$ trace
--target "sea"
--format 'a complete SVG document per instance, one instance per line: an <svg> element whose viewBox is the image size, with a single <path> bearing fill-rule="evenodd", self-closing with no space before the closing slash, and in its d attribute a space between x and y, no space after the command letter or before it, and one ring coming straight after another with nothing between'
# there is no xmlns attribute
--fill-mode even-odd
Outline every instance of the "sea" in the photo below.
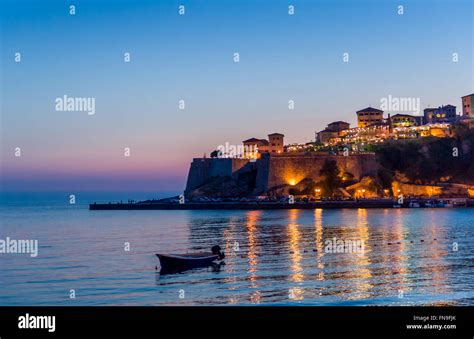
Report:
<svg viewBox="0 0 474 339"><path fill-rule="evenodd" d="M88 204L94 202L112 202L166 197L172 194L151 192L83 192L71 197L69 193L55 192L2 192L0 196L0 240L36 240L38 245L36 257L26 253L0 253L0 306L7 306L77 306L82 305L207 306L242 305L290 306L454 305L474 306L474 208L391 209L337 209L244 211L89 211ZM226 254L224 265L196 269L174 274L161 274L157 253L186 253L210 250L213 245L220 245Z"/></svg>

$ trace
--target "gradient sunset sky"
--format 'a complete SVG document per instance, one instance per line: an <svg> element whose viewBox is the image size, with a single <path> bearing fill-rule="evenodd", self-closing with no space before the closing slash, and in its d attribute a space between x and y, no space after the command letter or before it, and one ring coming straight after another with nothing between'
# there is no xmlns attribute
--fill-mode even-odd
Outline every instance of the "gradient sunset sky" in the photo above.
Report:
<svg viewBox="0 0 474 339"><path fill-rule="evenodd" d="M356 119L355 111L370 106L379 107L381 98L389 96L421 98L421 108L452 104L460 111L460 96L473 93L473 6L471 0L365 1L265 1L261 0L127 1L38 1L8 0L1 2L1 164L2 190L56 190L183 191L190 161L227 142L237 144L250 137L264 138L271 132L285 133L285 143L312 141L315 133L334 120L346 120L354 126ZM55 110L55 99L64 95L75 97L95 97L97 114L90 116L85 112L60 112ZM178 5L186 5L186 15L178 15ZM180 98L186 101L186 110L177 109ZM131 62L125 63L122 56L126 52L131 53ZM295 5L295 15L288 15L288 5ZM240 63L234 63L233 53L240 52ZM68 9L71 4L76 6L76 14L71 16ZM131 157L124 157L124 147L131 148ZM404 5L404 15L397 15L398 5ZM22 157L15 157L15 147L21 147ZM17 51L23 56L20 63L14 62ZM452 53L459 53L459 62L452 62ZM295 110L288 110L288 102L295 100ZM349 53L349 62L344 64L342 57L345 52Z"/></svg>

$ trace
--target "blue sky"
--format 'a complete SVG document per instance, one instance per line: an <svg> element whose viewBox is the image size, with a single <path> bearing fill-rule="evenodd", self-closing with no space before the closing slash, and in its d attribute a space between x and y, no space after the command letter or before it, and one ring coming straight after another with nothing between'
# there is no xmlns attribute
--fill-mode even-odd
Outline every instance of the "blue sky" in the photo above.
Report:
<svg viewBox="0 0 474 339"><path fill-rule="evenodd" d="M250 137L263 137L272 132L285 133L287 143L308 141L329 122L340 119L355 124L355 111L368 106L379 107L381 97L420 97L422 107L452 104L460 108L460 96L473 92L473 1L375 1L216 1L206 0L184 1L42 1L2 0L1 5L2 80L1 149L3 190L64 190L77 189L182 191L190 161L226 143L237 144ZM54 99L64 95L96 98L96 114L55 111ZM14 147L22 147L22 157L14 157ZM178 110L179 99L186 100L186 110ZM123 147L131 148L131 157L124 159ZM290 99L295 100L295 109L289 112L287 105ZM186 6L186 15L178 15L178 5ZM22 62L16 63L14 59L16 51L22 53ZM131 53L131 62L125 63L122 56L126 52ZM240 63L233 63L233 52L240 53ZM295 5L295 15L288 16L289 4ZM69 15L70 4L76 5L76 15ZM397 15L398 5L404 5L404 15ZM349 52L349 63L342 62L342 55ZM459 62L452 62L452 53L459 53Z"/></svg>

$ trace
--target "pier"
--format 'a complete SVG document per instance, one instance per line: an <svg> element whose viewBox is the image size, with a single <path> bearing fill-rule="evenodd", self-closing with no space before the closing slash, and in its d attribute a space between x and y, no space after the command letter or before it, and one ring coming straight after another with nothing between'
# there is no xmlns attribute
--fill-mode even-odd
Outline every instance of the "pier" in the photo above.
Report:
<svg viewBox="0 0 474 339"><path fill-rule="evenodd" d="M397 205L397 202L391 199L368 199L366 200L325 201L286 203L288 202L188 202L184 203L148 201L129 203L93 203L89 205L89 210L276 210L299 209L316 209L320 208L327 209L340 209L347 208L351 209L360 208L413 208L412 201L408 200L402 205ZM416 200L419 204L419 208L438 207L454 207L449 205L430 206L425 204L430 200ZM474 199L469 199L462 206L474 207Z"/></svg>

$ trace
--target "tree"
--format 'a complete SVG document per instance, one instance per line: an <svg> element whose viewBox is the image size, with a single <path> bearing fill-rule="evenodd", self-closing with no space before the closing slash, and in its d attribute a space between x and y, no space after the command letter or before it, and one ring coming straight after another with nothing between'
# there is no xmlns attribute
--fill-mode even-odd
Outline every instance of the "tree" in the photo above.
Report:
<svg viewBox="0 0 474 339"><path fill-rule="evenodd" d="M417 140L392 142L381 145L376 147L376 154L379 162L383 169L391 173L399 172L405 175L411 182L426 184L440 182L442 178L453 182L468 183L473 183L474 165L474 131L466 131L459 134L457 138L422 138ZM385 175L378 173L379 181L384 187Z"/></svg>
<svg viewBox="0 0 474 339"><path fill-rule="evenodd" d="M300 191L296 188L293 187L289 189L289 194L294 196L299 195L300 195Z"/></svg>
<svg viewBox="0 0 474 339"><path fill-rule="evenodd" d="M341 178L340 171L335 160L327 159L320 170L320 176L324 179L321 181L323 192L327 195L333 196L335 191L340 187L342 182Z"/></svg>
<svg viewBox="0 0 474 339"><path fill-rule="evenodd" d="M385 168L380 168L377 172L378 181L383 189L390 189L392 184L392 179L393 175L391 171Z"/></svg>
<svg viewBox="0 0 474 339"><path fill-rule="evenodd" d="M301 194L308 195L314 195L315 193L316 183L311 179L305 179L300 183L304 186L303 187L301 190Z"/></svg>
<svg viewBox="0 0 474 339"><path fill-rule="evenodd" d="M216 158L221 156L222 154L220 150L215 150L211 152L210 155L211 158Z"/></svg>

